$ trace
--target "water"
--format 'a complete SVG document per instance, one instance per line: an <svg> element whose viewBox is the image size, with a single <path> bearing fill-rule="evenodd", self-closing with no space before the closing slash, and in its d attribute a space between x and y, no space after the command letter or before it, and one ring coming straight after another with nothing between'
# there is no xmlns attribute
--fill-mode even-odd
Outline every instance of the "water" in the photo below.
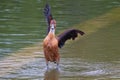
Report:
<svg viewBox="0 0 120 80"><path fill-rule="evenodd" d="M57 29L56 33L58 34L62 31L68 28L74 27L85 31L86 35L80 38L73 42L68 42L60 51L61 55L60 70L56 70L56 65L50 64L51 70L46 71L45 67L45 63L42 48L42 41L46 34L46 23L43 14L43 9L46 2L43 0L31 0L27 1L23 0L11 0L7 1L5 0L1 0L0 3L0 79L3 80L30 80L72 80L97 80L101 79L106 80L116 80L120 79L120 55L119 57L120 49L119 51L120 43L120 37L119 39L120 29L119 27L120 23L120 1L116 0L77 0L75 1L71 0L67 1L61 0L53 0L49 1L52 8L52 12L54 16L57 21Z"/></svg>

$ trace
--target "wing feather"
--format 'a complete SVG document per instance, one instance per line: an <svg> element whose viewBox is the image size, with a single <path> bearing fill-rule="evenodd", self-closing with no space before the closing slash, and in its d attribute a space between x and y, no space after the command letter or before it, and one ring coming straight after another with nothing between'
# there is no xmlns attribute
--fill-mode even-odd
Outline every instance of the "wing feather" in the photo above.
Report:
<svg viewBox="0 0 120 80"><path fill-rule="evenodd" d="M63 48L62 47L65 43L66 41L70 39L74 40L78 35L78 34L83 35L84 33L84 32L77 29L70 29L68 30L67 30L61 34L57 36L58 42L58 44L59 48Z"/></svg>
<svg viewBox="0 0 120 80"><path fill-rule="evenodd" d="M50 23L53 18L52 14L51 13L51 9L49 4L46 4L44 10L44 14L46 18L48 25L48 29L47 34L49 32L50 28Z"/></svg>

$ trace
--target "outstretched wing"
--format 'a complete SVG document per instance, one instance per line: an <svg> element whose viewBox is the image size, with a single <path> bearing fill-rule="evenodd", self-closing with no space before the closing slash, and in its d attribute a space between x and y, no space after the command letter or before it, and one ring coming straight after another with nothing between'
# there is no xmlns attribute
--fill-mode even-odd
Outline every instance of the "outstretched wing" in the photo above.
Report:
<svg viewBox="0 0 120 80"><path fill-rule="evenodd" d="M78 35L78 34L83 35L84 33L84 32L77 29L71 29L67 30L61 34L60 35L59 34L57 38L58 40L58 45L60 49L64 44L65 44L66 40L70 39L74 40Z"/></svg>
<svg viewBox="0 0 120 80"><path fill-rule="evenodd" d="M49 4L46 4L44 10L44 14L46 18L48 25L48 29L47 34L49 32L50 28L50 22L53 18L51 12L51 10Z"/></svg>

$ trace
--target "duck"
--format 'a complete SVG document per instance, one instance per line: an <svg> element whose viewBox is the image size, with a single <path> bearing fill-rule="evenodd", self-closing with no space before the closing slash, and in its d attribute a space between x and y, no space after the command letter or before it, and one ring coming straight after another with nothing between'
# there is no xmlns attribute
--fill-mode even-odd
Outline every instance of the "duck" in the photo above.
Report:
<svg viewBox="0 0 120 80"><path fill-rule="evenodd" d="M80 33L81 36L85 34L84 32L78 29L68 29L61 33L62 34L56 35L55 36L56 26L56 21L53 17L51 13L51 9L49 4L46 4L45 8L44 9L44 14L47 21L48 26L47 33L47 34L43 41L43 48L46 64L47 68L49 68L49 62L53 62L58 65L56 66L59 67L60 58L59 49L60 48L62 48L67 40L71 40L69 39L75 40L75 38L77 38Z"/></svg>

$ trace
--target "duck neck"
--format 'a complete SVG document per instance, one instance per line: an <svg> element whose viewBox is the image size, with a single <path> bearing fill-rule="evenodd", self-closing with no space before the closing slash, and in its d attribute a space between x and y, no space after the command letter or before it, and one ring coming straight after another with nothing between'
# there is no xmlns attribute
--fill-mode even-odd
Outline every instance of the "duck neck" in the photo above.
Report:
<svg viewBox="0 0 120 80"><path fill-rule="evenodd" d="M55 35L55 29L50 29L49 33Z"/></svg>
<svg viewBox="0 0 120 80"><path fill-rule="evenodd" d="M51 34L55 35L55 29L54 24L51 24L51 27L49 33L53 33Z"/></svg>
<svg viewBox="0 0 120 80"><path fill-rule="evenodd" d="M50 30L48 34L48 35L50 38L51 39L55 37L55 30L51 29Z"/></svg>

